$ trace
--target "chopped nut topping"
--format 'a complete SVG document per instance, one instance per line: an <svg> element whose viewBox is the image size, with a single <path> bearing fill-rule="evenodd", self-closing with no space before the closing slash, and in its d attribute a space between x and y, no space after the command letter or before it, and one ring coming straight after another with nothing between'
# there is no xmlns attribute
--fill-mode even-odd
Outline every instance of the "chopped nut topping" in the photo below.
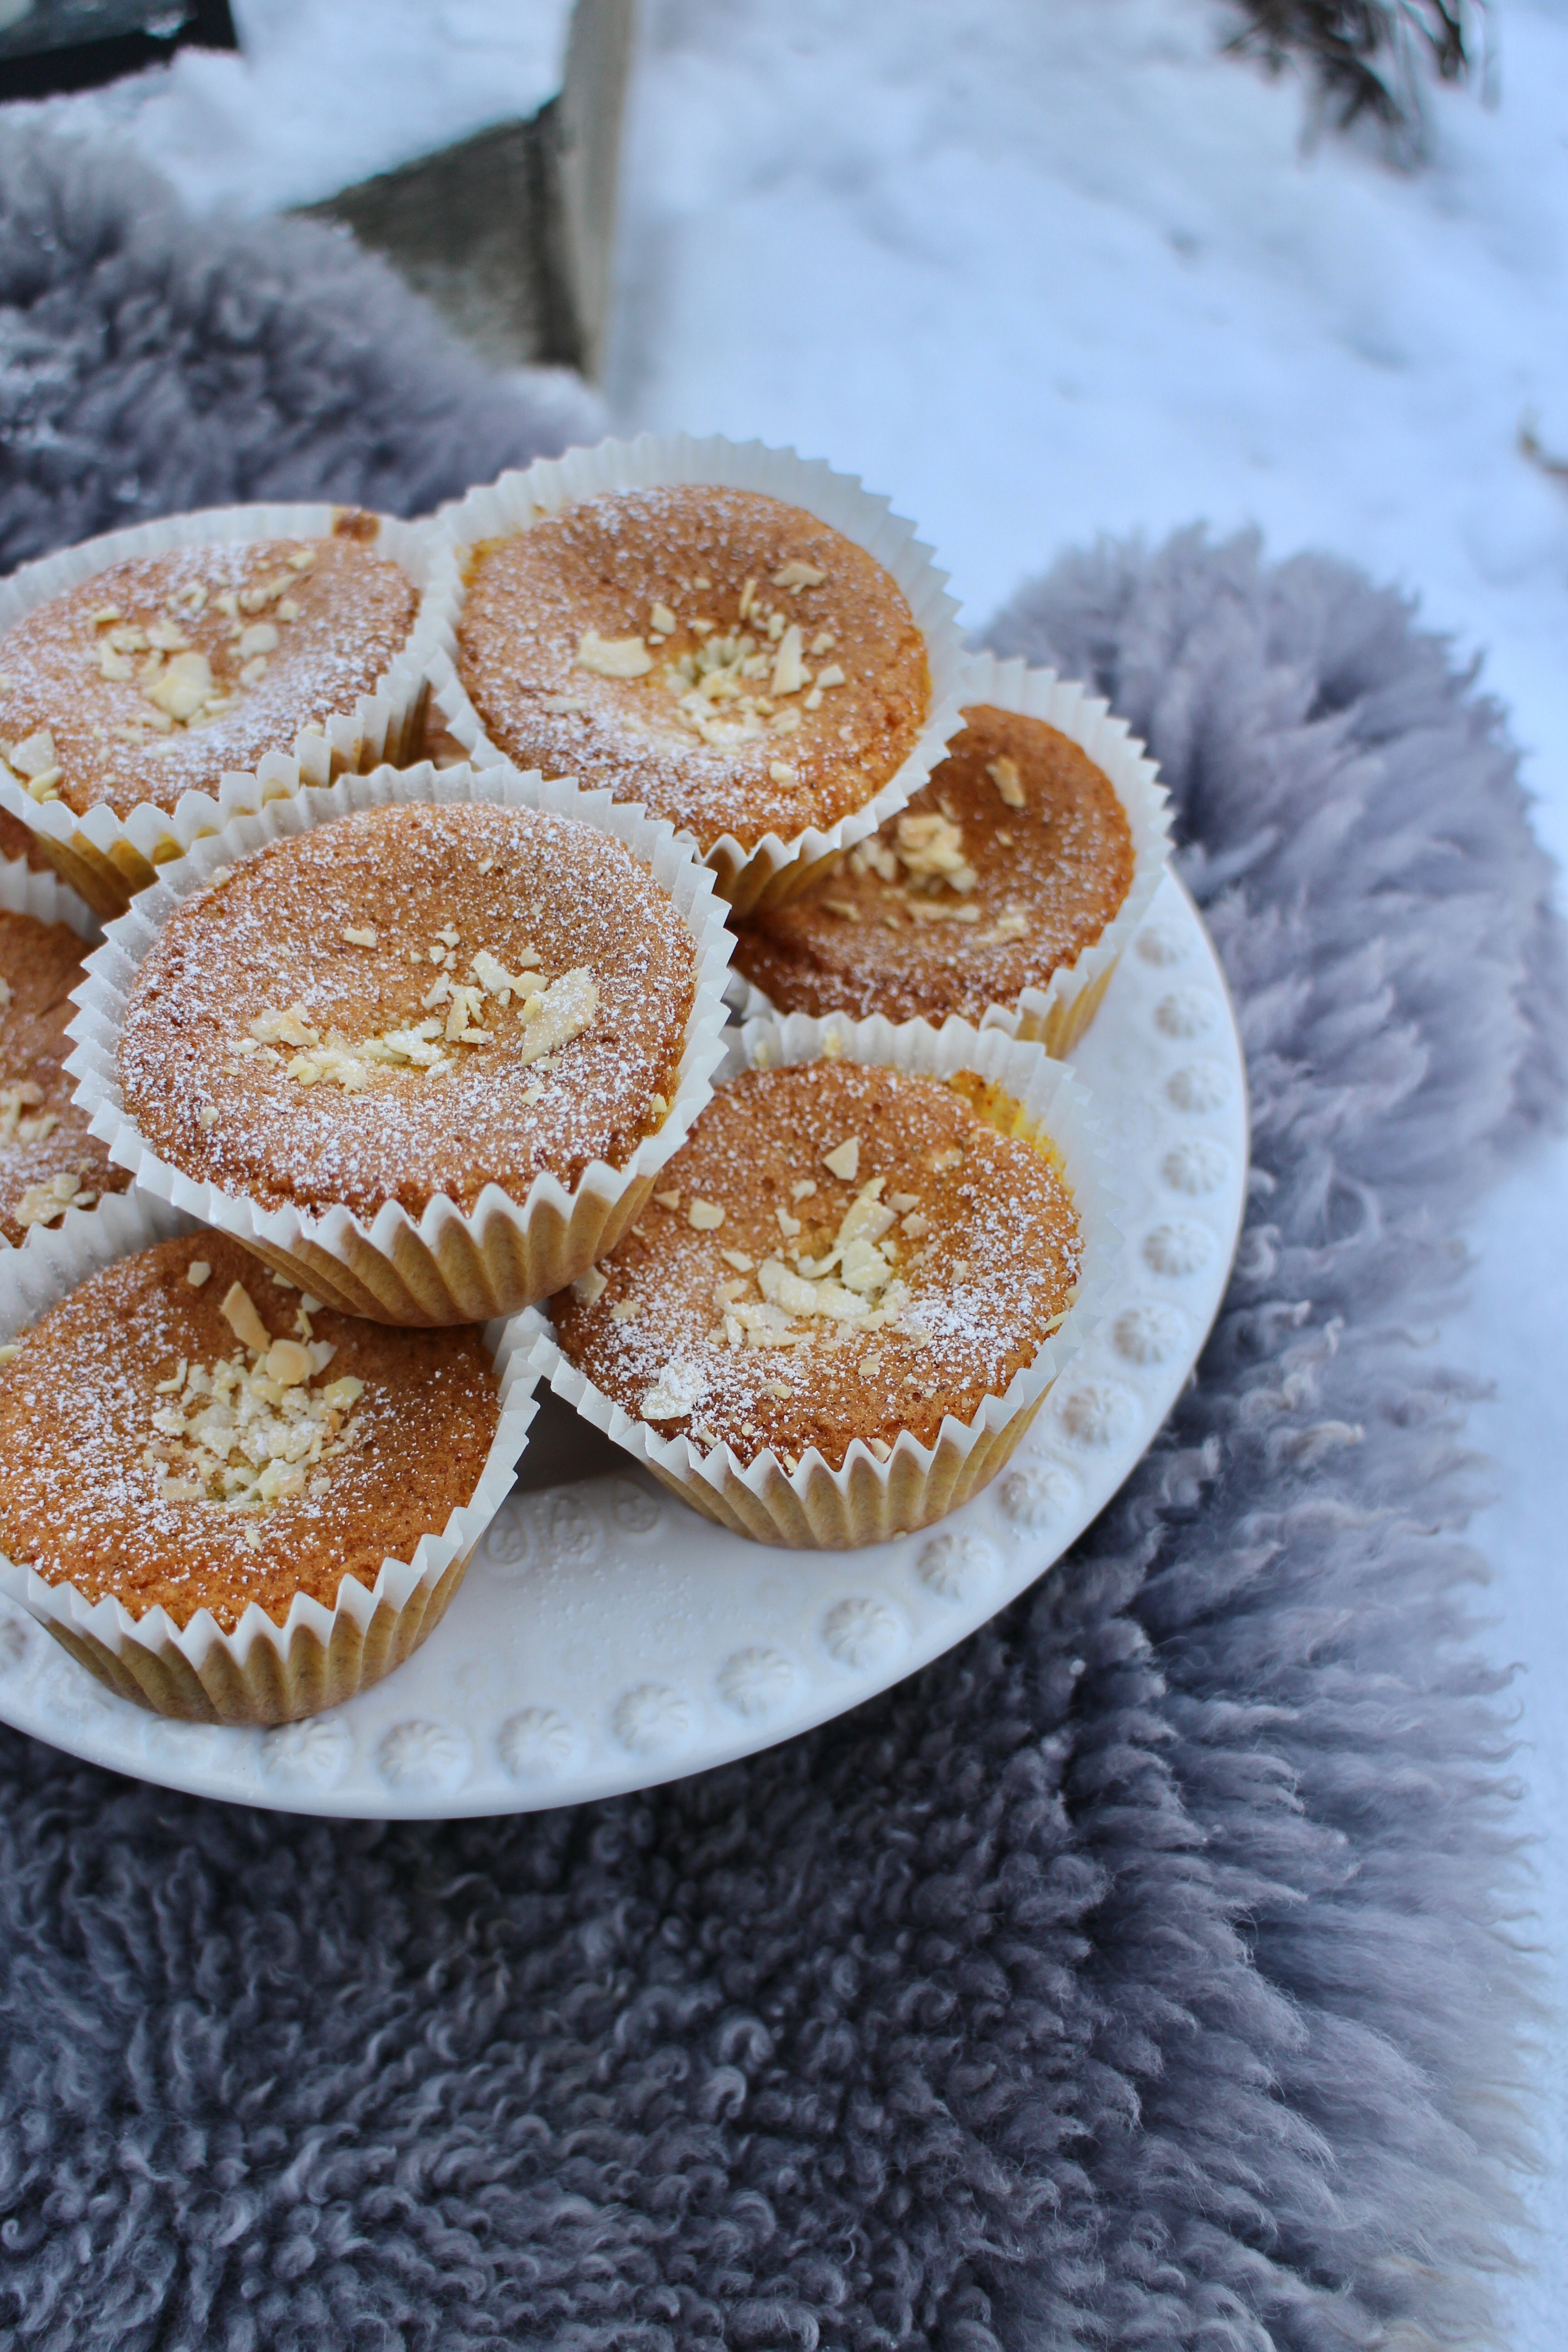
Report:
<svg viewBox="0 0 1568 2352"><path fill-rule="evenodd" d="M773 576L773 585L793 592L803 588L822 585L826 577L826 572L801 559L790 559Z"/></svg>
<svg viewBox="0 0 1568 2352"><path fill-rule="evenodd" d="M173 1379L158 1383L158 1392L171 1400L153 1413L153 1437L141 1459L157 1479L159 1501L214 1504L230 1512L256 1512L280 1501L321 1497L331 1487L326 1464L358 1444L360 1433L352 1410L364 1392L363 1381L346 1375L321 1389L311 1388L337 1350L328 1342L268 1341L262 1328L263 1349L244 1342L250 1359L238 1353L211 1368L182 1360ZM237 1283L229 1292L247 1301L249 1296Z"/></svg>
<svg viewBox="0 0 1568 2352"><path fill-rule="evenodd" d="M870 1449L879 1463L885 1464L890 1459L891 1450L887 1442L879 1437L874 1437L870 1442Z"/></svg>
<svg viewBox="0 0 1568 2352"><path fill-rule="evenodd" d="M583 635L576 659L576 667L608 678L629 679L643 676L653 667L653 659L641 635L616 640L607 640L590 630Z"/></svg>
<svg viewBox="0 0 1568 2352"><path fill-rule="evenodd" d="M584 1305L594 1305L607 1286L607 1278L597 1266L593 1266L570 1285L574 1297Z"/></svg>
<svg viewBox="0 0 1568 2352"><path fill-rule="evenodd" d="M819 1189L816 1180L808 1178L794 1181L791 1186L792 1198L797 1202L802 1200L815 1197Z"/></svg>
<svg viewBox="0 0 1568 2352"><path fill-rule="evenodd" d="M217 1123L219 1113L216 1106L209 1102L203 1105L198 1110L197 1117L198 1125L205 1129L209 1129Z"/></svg>
<svg viewBox="0 0 1568 2352"><path fill-rule="evenodd" d="M68 1210L90 1208L99 1198L96 1191L80 1188L79 1174L64 1171L26 1189L12 1212L17 1223L25 1228L47 1226L63 1217Z"/></svg>
<svg viewBox="0 0 1568 2352"><path fill-rule="evenodd" d="M650 608L650 623L652 629L667 636L674 633L679 625L674 612L665 603L656 600Z"/></svg>
<svg viewBox="0 0 1568 2352"><path fill-rule="evenodd" d="M314 1368L310 1349L294 1339L280 1338L272 1342L266 1355L265 1364L268 1376L284 1389L300 1385L310 1377Z"/></svg>
<svg viewBox="0 0 1568 2352"><path fill-rule="evenodd" d="M829 689L841 686L847 682L847 674L837 663L831 663L816 673L816 683L819 688Z"/></svg>
<svg viewBox="0 0 1568 2352"><path fill-rule="evenodd" d="M51 730L43 727L14 746L9 754L8 764L25 780L34 782L52 771L58 773L58 760Z"/></svg>
<svg viewBox="0 0 1568 2352"><path fill-rule="evenodd" d="M854 1181L858 1171L860 1142L858 1137L851 1137L823 1155L824 1163L834 1175L845 1181Z"/></svg>
<svg viewBox="0 0 1568 2352"><path fill-rule="evenodd" d="M265 1356L271 1345L271 1337L260 1318L251 1296L242 1284L237 1281L232 1284L221 1305L220 1312L243 1345L253 1353Z"/></svg>
<svg viewBox="0 0 1568 2352"><path fill-rule="evenodd" d="M0 1142L18 1141L25 1145L45 1140L59 1123L59 1114L37 1112L37 1107L44 1100L41 1088L33 1082L24 1081L0 1089ZM7 986L0 1004L9 1001L10 991Z"/></svg>
<svg viewBox="0 0 1568 2352"><path fill-rule="evenodd" d="M692 1201L688 1212L689 1223L696 1230L713 1231L722 1224L725 1213L723 1206L698 1199Z"/></svg>
<svg viewBox="0 0 1568 2352"><path fill-rule="evenodd" d="M15 1360L22 1352L22 1343L16 1341L0 1343L0 1368Z"/></svg>
<svg viewBox="0 0 1568 2352"><path fill-rule="evenodd" d="M747 1274L754 1271L754 1261L743 1252L727 1248L721 1251L721 1255L737 1273Z"/></svg>
<svg viewBox="0 0 1568 2352"><path fill-rule="evenodd" d="M542 995L529 997L521 1009L523 1017L531 1024L521 1059L533 1063L591 1027L597 1015L599 998L596 982L585 969L577 969L551 982Z"/></svg>
<svg viewBox="0 0 1568 2352"><path fill-rule="evenodd" d="M786 1238L794 1238L802 1231L802 1222L780 1207L775 1207L774 1214L781 1230Z"/></svg>
<svg viewBox="0 0 1568 2352"><path fill-rule="evenodd" d="M897 1215L900 1215L918 1207L918 1195L900 1192L889 1195L888 1204Z"/></svg>
<svg viewBox="0 0 1568 2352"><path fill-rule="evenodd" d="M616 1304L610 1310L611 1320L618 1322L628 1322L636 1319L640 1310L637 1302L630 1300L623 1300Z"/></svg>
<svg viewBox="0 0 1568 2352"><path fill-rule="evenodd" d="M802 662L802 633L798 625L792 625L783 632L773 663L769 690L774 697L795 693L812 681Z"/></svg>
<svg viewBox="0 0 1568 2352"><path fill-rule="evenodd" d="M987 764L986 772L993 782L1005 804L1013 808L1021 808L1026 803L1016 761L1010 757L1000 756Z"/></svg>
<svg viewBox="0 0 1568 2352"><path fill-rule="evenodd" d="M144 688L149 699L176 723L186 722L202 709L213 688L213 676L207 657L199 652L183 651L175 654L153 682Z"/></svg>
<svg viewBox="0 0 1568 2352"><path fill-rule="evenodd" d="M671 1190L657 1192L652 1196L658 1204L669 1210L679 1208L682 1195L679 1188Z"/></svg>
<svg viewBox="0 0 1568 2352"><path fill-rule="evenodd" d="M378 933L374 926L344 928L341 935L344 943L362 948L374 949L378 945Z"/></svg>
<svg viewBox="0 0 1568 2352"><path fill-rule="evenodd" d="M643 1418L653 1421L683 1418L689 1414L700 1400L701 1383L689 1368L672 1363L665 1368L654 1388L644 1395L642 1408Z"/></svg>
<svg viewBox="0 0 1568 2352"><path fill-rule="evenodd" d="M193 1288L201 1288L211 1276L213 1266L206 1261L197 1259L192 1261L187 1268L186 1280Z"/></svg>
<svg viewBox="0 0 1568 2352"><path fill-rule="evenodd" d="M795 782L795 770L786 762L775 760L769 764L769 776L772 781L781 783L787 783Z"/></svg>

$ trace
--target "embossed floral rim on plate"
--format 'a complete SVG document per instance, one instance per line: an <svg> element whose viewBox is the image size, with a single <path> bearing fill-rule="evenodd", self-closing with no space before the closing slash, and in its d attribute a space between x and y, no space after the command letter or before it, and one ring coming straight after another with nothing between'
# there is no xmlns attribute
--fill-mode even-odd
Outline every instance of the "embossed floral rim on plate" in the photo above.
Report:
<svg viewBox="0 0 1568 2352"><path fill-rule="evenodd" d="M727 834L702 854L715 873L719 892L739 913L787 896L801 887L815 867L866 837L900 809L926 780L959 724L959 688L968 660L942 573L910 522L893 514L889 500L866 491L859 480L789 450L709 436L645 435L631 442L613 440L504 475L441 510L436 520L442 540L432 559L431 605L437 640L428 667L432 698L449 732L481 767L504 756L489 738L456 668L457 633L464 600L463 561L474 542L514 533L578 500L605 493L668 484L710 485L757 491L805 509L868 551L895 580L925 641L931 689L927 717L913 751L864 804L826 828L811 827L787 842L773 833L749 846Z"/></svg>
<svg viewBox="0 0 1568 2352"><path fill-rule="evenodd" d="M1058 1156L1084 1244L1080 1275L1068 1312L1000 1395L987 1396L970 1422L946 1414L932 1446L903 1431L885 1461L857 1438L835 1468L812 1446L793 1469L767 1448L743 1464L728 1445L703 1446L686 1435L665 1439L648 1423L630 1416L572 1364L558 1347L547 1312L532 1307L518 1321L530 1339L532 1364L573 1407L692 1506L739 1535L780 1546L843 1549L876 1544L932 1524L969 1499L1003 1469L1058 1375L1092 1331L1121 1252L1089 1099L1067 1069L1042 1050L952 1019L936 1032L928 1024L795 1015L786 1020L749 1022L731 1045L727 1074L834 1059L889 1067L909 1076L946 1079L972 1071L994 1086L1006 1107L1006 1123L986 1109L994 1125Z"/></svg>
<svg viewBox="0 0 1568 2352"><path fill-rule="evenodd" d="M101 803L79 816L62 798L38 803L0 760L0 805L28 826L44 856L100 917L122 914L135 893L152 885L159 868L244 814L310 785L326 785L338 776L409 759L422 727L427 659L438 638L437 616L428 590L433 524L377 516L376 551L396 562L422 594L411 635L370 694L262 757L254 771L225 772L215 793L186 792L172 810L143 801L121 818ZM258 505L195 510L105 534L24 566L0 584L0 636L26 614L115 563L195 545L290 538L327 539L348 509L321 503Z"/></svg>
<svg viewBox="0 0 1568 2352"><path fill-rule="evenodd" d="M91 1128L140 1186L238 1239L276 1270L342 1311L401 1325L483 1322L559 1289L600 1256L634 1218L710 1092L710 1073L724 1053L722 987L731 941L710 875L668 824L654 823L637 807L503 764L477 772L464 764L438 772L425 762L407 772L386 769L272 804L198 844L111 926L74 1000L82 1007L67 1034L79 1042L66 1066L79 1081L75 1099L91 1112ZM186 1175L154 1154L124 1108L117 1068L118 1042L135 971L177 903L205 888L214 870L272 841L366 808L422 802L453 804L471 800L542 811L590 825L625 843L668 894L692 935L697 972L673 1100L661 1122L618 1168L595 1160L571 1187L545 1170L520 1202L494 1182L484 1186L471 1213L438 1194L416 1221L399 1203L386 1202L368 1223L342 1205L318 1214L275 1209Z"/></svg>
<svg viewBox="0 0 1568 2352"><path fill-rule="evenodd" d="M497 1320L484 1335L500 1381L501 1419L470 1502L450 1515L444 1529L422 1536L410 1562L386 1557L372 1588L345 1574L333 1608L297 1592L280 1625L252 1602L231 1635L204 1609L180 1628L160 1605L137 1619L114 1597L93 1602L68 1582L51 1582L0 1553L0 1594L21 1603L82 1666L120 1695L161 1716L188 1722L251 1726L287 1723L340 1704L377 1683L411 1654L440 1621L485 1530L508 1496L535 1412L535 1375L505 1324ZM115 1260L179 1234L200 1234L198 1222L142 1192L110 1196L94 1213L68 1212L63 1226L0 1261L0 1340L12 1340L89 1275Z"/></svg>
<svg viewBox="0 0 1568 2352"><path fill-rule="evenodd" d="M1184 1385L1224 1293L1246 1193L1247 1109L1242 1054L1217 958L1177 879L1167 874L1142 931L1114 973L1102 1010L1075 1055L1112 1153L1126 1251L1099 1327L1062 1372L1003 1474L932 1530L857 1551L784 1551L736 1537L676 1501L642 1468L546 1395L523 1462L525 1485L496 1514L437 1632L395 1675L330 1712L272 1731L161 1721L98 1685L16 1604L0 1596L0 1719L97 1765L216 1799L337 1818L436 1820L594 1801L726 1764L843 1714L938 1658L1040 1579L1107 1505L1157 1433Z"/></svg>

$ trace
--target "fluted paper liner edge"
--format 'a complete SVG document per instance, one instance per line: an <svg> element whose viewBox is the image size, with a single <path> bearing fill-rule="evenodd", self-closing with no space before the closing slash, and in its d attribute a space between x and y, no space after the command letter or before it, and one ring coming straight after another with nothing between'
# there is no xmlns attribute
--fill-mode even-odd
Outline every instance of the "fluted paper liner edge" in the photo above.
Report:
<svg viewBox="0 0 1568 2352"><path fill-rule="evenodd" d="M738 914L783 899L805 886L814 869L878 830L924 783L959 725L960 686L968 660L945 578L913 527L858 480L793 451L713 436L646 435L633 441L612 440L505 474L438 511L431 574L432 647L426 674L447 728L479 767L505 756L489 737L455 667L456 635L466 593L462 573L463 551L476 541L510 534L580 499L610 491L679 483L742 488L773 496L811 513L869 552L896 581L925 640L931 685L929 712L913 751L874 797L828 828L809 828L787 841L771 833L749 849L728 834L701 854L715 873L718 890Z"/></svg>
<svg viewBox="0 0 1568 2352"><path fill-rule="evenodd" d="M814 1062L834 1044L837 1057L941 1078L969 1069L994 1082L1021 1114L1012 1131L1046 1139L1058 1150L1085 1243L1076 1297L1061 1324L1001 1396L987 1397L969 1423L946 1415L931 1448L904 1432L884 1465L857 1438L836 1471L814 1447L793 1472L770 1450L743 1465L726 1445L705 1452L687 1437L662 1438L650 1425L629 1415L570 1363L556 1343L548 1314L535 1306L515 1319L520 1345L527 1341L530 1363L566 1402L691 1506L736 1534L795 1549L851 1549L884 1541L935 1523L981 1490L998 1473L1026 1432L1053 1382L1098 1322L1122 1250L1088 1091L1040 1045L952 1020L939 1032L925 1024L794 1015L786 1021L752 1021L732 1039L727 1071Z"/></svg>
<svg viewBox="0 0 1568 2352"><path fill-rule="evenodd" d="M482 1535L510 1491L536 1409L536 1376L510 1326L497 1319L484 1335L500 1381L500 1419L483 1470L468 1504L450 1513L445 1529L423 1536L409 1562L386 1557L370 1590L348 1574L341 1580L334 1607L297 1593L281 1625L252 1602L231 1634L204 1608L182 1630L159 1605L138 1620L112 1595L94 1603L68 1581L51 1582L0 1553L0 1594L23 1606L98 1680L155 1714L182 1720L243 1725L279 1725L338 1704L376 1682L414 1651L439 1621ZM198 1221L147 1195L113 1195L95 1213L72 1212L35 1246L0 1260L0 1339L13 1339L100 1267L167 1238L202 1232Z"/></svg>
<svg viewBox="0 0 1568 2352"><path fill-rule="evenodd" d="M731 940L708 871L668 824L654 824L639 808L510 767L434 769L428 762L405 772L384 768L268 805L198 844L110 927L73 1000L81 1007L68 1033L77 1045L65 1067L79 1080L75 1099L90 1111L90 1127L139 1186L236 1238L277 1270L338 1309L400 1326L484 1322L561 1288L607 1251L633 1220L710 1091L710 1074L724 1052L722 984ZM289 833L303 832L351 812L393 803L468 802L533 808L586 823L624 843L650 870L685 920L696 948L696 986L682 1045L675 1098L658 1130L640 1141L622 1169L595 1160L571 1189L547 1171L535 1180L523 1202L488 1183L470 1213L439 1194L416 1220L396 1203L385 1203L369 1224L342 1205L317 1214L274 1209L183 1173L153 1153L122 1104L115 1057L134 972L176 904L205 887L213 870Z"/></svg>
<svg viewBox="0 0 1568 2352"><path fill-rule="evenodd" d="M158 869L241 815L310 784L327 784L338 775L404 761L416 750L427 688L426 665L439 636L429 572L435 543L433 525L380 515L376 549L401 565L421 594L409 638L369 695L262 757L253 771L226 771L214 793L190 791L170 810L142 801L122 819L102 803L77 816L63 799L38 803L0 761L0 805L26 825L59 876L101 917L113 918L156 878ZM22 567L0 584L0 635L36 607L117 562L190 546L280 538L330 538L336 520L353 509L313 501L193 510L99 536Z"/></svg>

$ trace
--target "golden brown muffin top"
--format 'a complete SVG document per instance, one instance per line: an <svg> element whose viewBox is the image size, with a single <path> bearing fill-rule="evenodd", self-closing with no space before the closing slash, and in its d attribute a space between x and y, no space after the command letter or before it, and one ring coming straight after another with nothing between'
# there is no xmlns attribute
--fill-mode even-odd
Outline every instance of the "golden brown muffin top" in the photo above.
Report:
<svg viewBox="0 0 1568 2352"><path fill-rule="evenodd" d="M331 539L200 544L116 563L37 607L0 639L0 753L39 799L59 798L79 815L103 803L122 818L142 802L171 811L187 791L214 794L226 771L250 772L268 751L289 751L300 730L353 710L358 697L371 693L409 638L419 600L401 566L374 551L377 518L349 513Z"/></svg>
<svg viewBox="0 0 1568 2352"><path fill-rule="evenodd" d="M520 765L603 787L693 834L704 852L729 833L749 849L772 831L788 842L808 827L827 828L876 795L914 749L929 710L930 683L924 643L898 584L875 559L842 534L798 508L761 494L713 487L673 486L595 496L472 552L457 667L492 741Z"/></svg>
<svg viewBox="0 0 1568 2352"><path fill-rule="evenodd" d="M443 1532L451 1513L472 1499L500 1421L499 1384L477 1328L396 1330L319 1307L225 1236L205 1232L144 1249L94 1274L43 1317L0 1370L0 1550L52 1583L68 1581L94 1602L113 1595L137 1618L160 1602L179 1627L204 1606L230 1633L252 1601L280 1623L297 1592L331 1607L345 1573L371 1589L385 1557L409 1561L422 1535Z"/></svg>
<svg viewBox="0 0 1568 2352"><path fill-rule="evenodd" d="M735 965L784 1012L882 1013L896 1024L914 1017L980 1019L989 1004L1014 1006L1026 988L1041 989L1100 937L1128 895L1135 867L1131 825L1110 781L1083 751L1042 720L979 705L964 711L965 728L910 807L793 899L739 926Z"/></svg>
<svg viewBox="0 0 1568 2352"><path fill-rule="evenodd" d="M546 1169L570 1187L595 1159L621 1167L672 1102L698 963L692 936L672 900L624 844L579 821L494 804L411 803L351 814L273 842L174 909L135 976L119 1047L124 1107L155 1152L188 1175L266 1203L319 1213L339 1202L368 1220L388 1201L417 1216L437 1193L471 1211L488 1182L521 1200Z"/></svg>
<svg viewBox="0 0 1568 2352"><path fill-rule="evenodd" d="M105 1146L89 1133L88 1115L71 1103L75 1082L64 1074L63 1063L72 1047L64 1032L75 1011L68 995L82 979L82 942L68 926L0 909L0 1235L18 1247L30 1229L57 1223L70 1206L90 1207L102 1193L124 1191L131 1181L129 1171L112 1166Z"/></svg>
<svg viewBox="0 0 1568 2352"><path fill-rule="evenodd" d="M741 1075L716 1089L640 1222L602 1265L549 1303L565 1356L631 1416L705 1445L726 1443L743 1464L770 1448L790 1467L812 1445L837 1469L856 1437L879 1451L906 1431L932 1446L945 1413L967 1423L1028 1363L1070 1306L1083 1245L1073 1201L1054 1155L990 1123L1016 1110L973 1073L948 1084L875 1066L829 1062Z"/></svg>

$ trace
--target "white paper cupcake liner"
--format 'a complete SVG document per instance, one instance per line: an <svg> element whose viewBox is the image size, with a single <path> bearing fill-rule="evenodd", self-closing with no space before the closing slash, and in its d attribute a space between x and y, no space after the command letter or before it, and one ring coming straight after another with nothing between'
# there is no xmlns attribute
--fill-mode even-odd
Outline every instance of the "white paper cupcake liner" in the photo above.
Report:
<svg viewBox="0 0 1568 2352"><path fill-rule="evenodd" d="M26 1607L79 1663L109 1687L158 1714L184 1720L237 1724L280 1724L337 1704L378 1680L414 1651L439 1621L480 1538L510 1490L536 1407L534 1374L510 1327L497 1320L484 1335L500 1381L500 1419L485 1466L469 1503L450 1514L444 1530L422 1537L409 1562L385 1557L372 1589L345 1574L332 1608L297 1593L281 1625L252 1602L231 1634L205 1608L180 1628L160 1605L137 1619L114 1597L92 1602L70 1582L51 1582L0 1554L0 1593ZM68 1212L63 1225L0 1261L0 1341L15 1339L97 1269L172 1236L201 1230L196 1220L148 1195L112 1195L94 1213Z"/></svg>
<svg viewBox="0 0 1568 2352"><path fill-rule="evenodd" d="M89 947L100 943L104 935L101 921L85 901L53 872L41 872L30 866L24 858L0 860L0 908L12 913L27 915L45 923L66 922Z"/></svg>
<svg viewBox="0 0 1568 2352"><path fill-rule="evenodd" d="M1041 719L1084 751L1110 782L1129 822L1134 855L1133 876L1122 905L1095 942L1082 950L1073 965L1058 968L1045 989L1026 988L1012 1004L993 1004L981 1015L980 1027L1000 1030L1022 1042L1040 1042L1054 1057L1068 1056L1090 1024L1121 958L1142 925L1168 863L1170 820L1167 794L1142 742L1087 688L1022 662L984 654L974 658L963 682L961 707L988 706ZM734 971L727 983L727 1003L741 1020L783 1017L765 992L742 972Z"/></svg>
<svg viewBox="0 0 1568 2352"><path fill-rule="evenodd" d="M997 1474L1023 1437L1056 1377L1095 1326L1122 1252L1088 1092L1040 1047L952 1020L940 1032L918 1021L896 1028L879 1016L860 1022L795 1015L785 1021L752 1021L732 1038L724 1073L812 1062L831 1050L838 1058L942 1079L968 1069L993 1082L1019 1109L1014 1131L1048 1139L1059 1152L1084 1238L1083 1265L1073 1304L1057 1330L1000 1396L987 1397L968 1423L947 1414L930 1449L906 1431L884 1464L858 1438L837 1470L813 1447L792 1471L770 1450L743 1465L727 1445L705 1451L685 1436L667 1439L610 1399L569 1361L556 1342L549 1315L535 1307L515 1320L520 1345L527 1340L531 1363L579 1413L647 1466L680 1498L737 1534L795 1549L847 1549L880 1542L933 1523L973 1496Z"/></svg>
<svg viewBox="0 0 1568 2352"><path fill-rule="evenodd" d="M215 793L187 792L171 811L144 801L121 818L102 803L78 816L62 799L38 803L0 761L0 805L26 824L56 870L103 918L117 915L155 878L156 869L241 814L276 798L385 762L400 765L417 751L426 690L426 667L439 634L428 591L433 525L382 516L375 551L398 562L422 594L411 637L370 695L328 719L323 730L304 730L290 745L265 754L254 771L225 772ZM0 636L37 606L118 562L194 545L289 538L330 538L342 507L312 503L256 505L179 514L95 538L20 569L0 584Z"/></svg>
<svg viewBox="0 0 1568 2352"><path fill-rule="evenodd" d="M464 560L473 542L512 534L574 502L605 492L674 484L715 485L768 494L811 513L869 552L896 581L925 640L931 679L931 706L916 748L875 797L826 829L810 828L788 841L770 833L750 849L728 835L704 853L722 897L740 913L786 898L804 885L814 869L866 837L902 807L926 780L959 724L960 688L968 660L942 573L909 523L854 478L788 451L722 438L647 435L631 442L613 440L504 475L439 511L431 574L432 653L427 671L433 698L447 729L480 767L504 756L489 737L456 669L457 630L465 597Z"/></svg>
<svg viewBox="0 0 1568 2352"><path fill-rule="evenodd" d="M559 1290L608 1250L636 1216L711 1091L710 1075L724 1053L722 986L731 943L708 869L692 858L688 843L634 806L501 764L478 772L465 764L438 772L427 762L403 772L385 768L270 804L196 845L108 929L105 945L91 957L68 1034L78 1042L66 1067L79 1081L74 1099L90 1111L90 1127L141 1187L233 1236L302 1287L341 1310L400 1326L484 1322ZM471 1213L438 1194L417 1219L390 1202L367 1223L342 1205L318 1214L275 1209L180 1172L153 1153L124 1108L117 1070L117 1048L135 971L177 904L205 887L213 871L287 834L300 834L353 811L400 803L474 802L539 809L587 824L624 843L647 866L683 918L697 947L696 989L684 1035L675 1097L664 1120L619 1169L594 1160L571 1189L548 1171L535 1180L523 1202L488 1183Z"/></svg>

